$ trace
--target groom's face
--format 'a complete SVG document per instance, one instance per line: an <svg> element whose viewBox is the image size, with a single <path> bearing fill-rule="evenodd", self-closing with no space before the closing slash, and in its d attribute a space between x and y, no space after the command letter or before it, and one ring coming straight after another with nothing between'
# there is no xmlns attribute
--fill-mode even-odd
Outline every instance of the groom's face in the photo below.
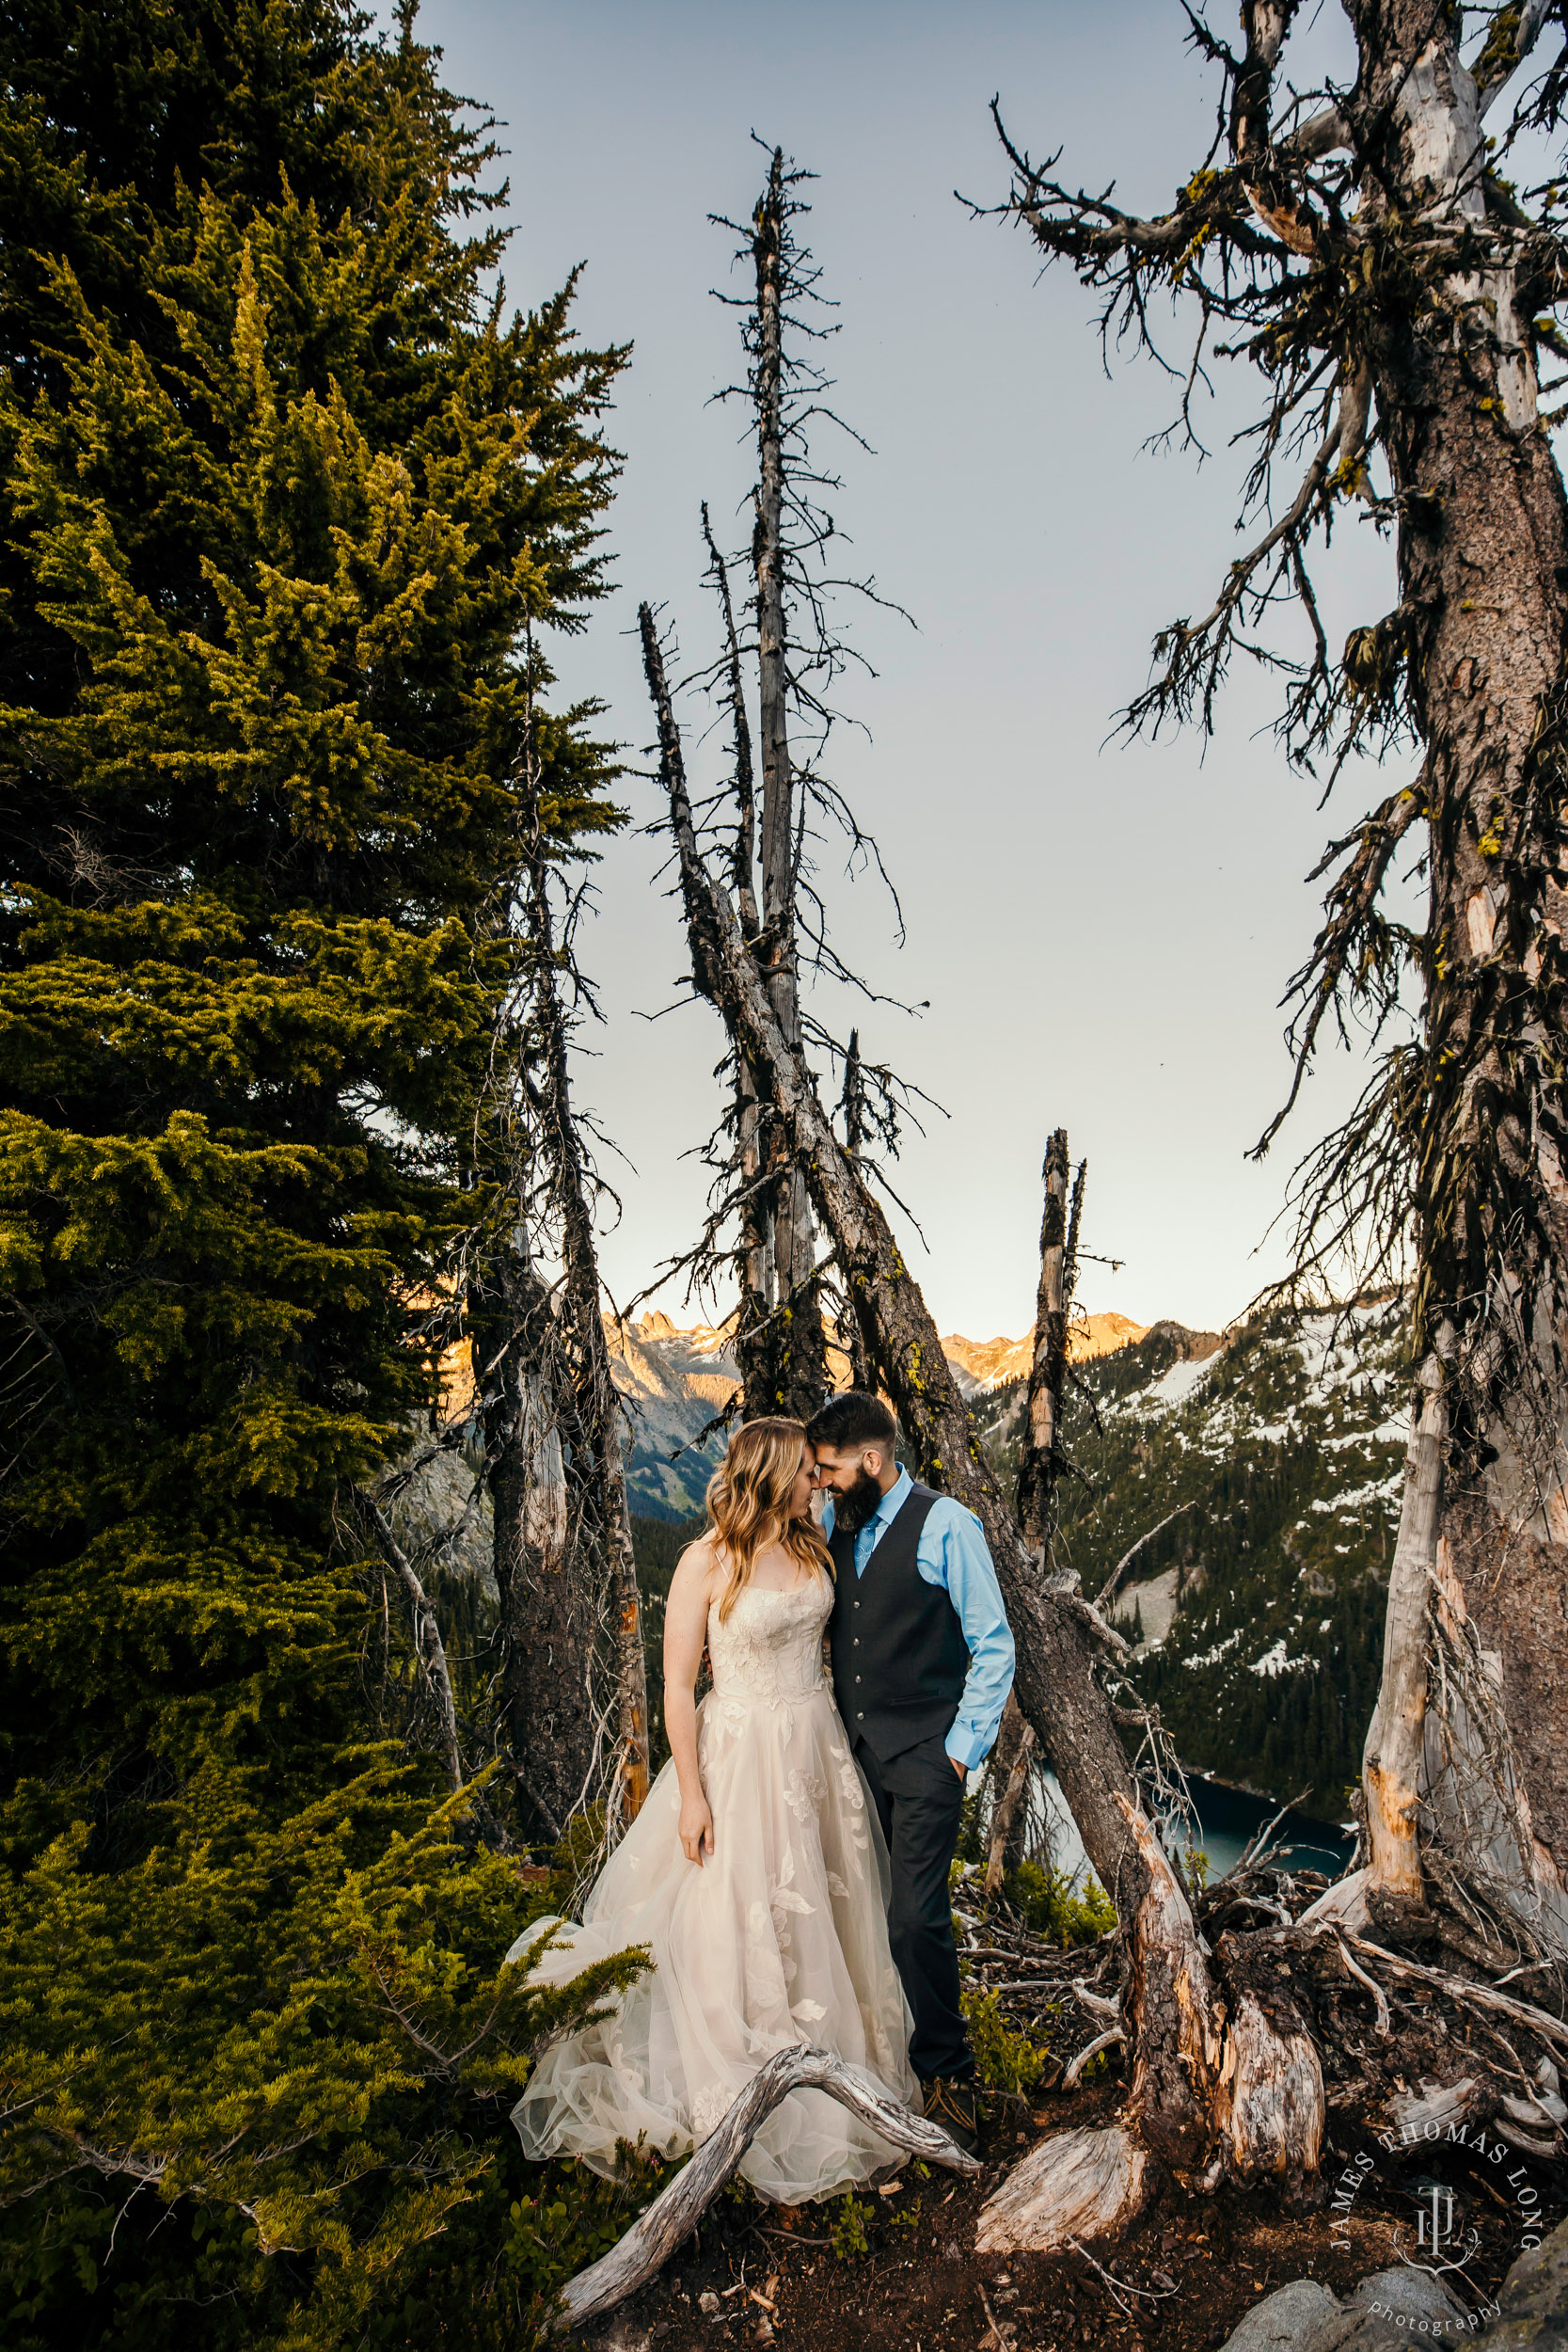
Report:
<svg viewBox="0 0 1568 2352"><path fill-rule="evenodd" d="M835 1527L852 1534L867 1523L882 1499L881 1476L884 1459L879 1448L855 1449L844 1452L820 1445L816 1451L816 1477L818 1488L833 1496Z"/></svg>

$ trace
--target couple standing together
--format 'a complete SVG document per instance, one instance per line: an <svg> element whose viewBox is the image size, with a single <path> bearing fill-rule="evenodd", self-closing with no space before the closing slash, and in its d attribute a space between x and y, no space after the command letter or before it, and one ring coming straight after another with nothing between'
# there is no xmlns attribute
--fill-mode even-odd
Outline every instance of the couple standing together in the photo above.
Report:
<svg viewBox="0 0 1568 2352"><path fill-rule="evenodd" d="M1015 1654L992 1564L973 1514L914 1482L895 1461L895 1421L877 1397L852 1391L831 1397L810 1424L768 1418L740 1427L707 1491L708 1531L680 1559L668 1597L664 1653L666 1725L673 1755L574 1922L535 1921L508 1956L517 1960L552 1929L535 1980L559 1984L607 1954L645 1944L655 1963L595 2023L551 2045L513 2117L531 2158L570 2154L612 2174L620 2138L674 2157L701 2142L776 2050L803 2043L827 2050L973 2146L975 2071L962 2018L948 1891L966 1776L990 1752L1011 1682ZM795 2091L762 2125L740 2169L761 2196L793 2204L864 2180L901 2154L823 2091ZM694 1692L705 1643L713 1684L699 1707Z"/></svg>

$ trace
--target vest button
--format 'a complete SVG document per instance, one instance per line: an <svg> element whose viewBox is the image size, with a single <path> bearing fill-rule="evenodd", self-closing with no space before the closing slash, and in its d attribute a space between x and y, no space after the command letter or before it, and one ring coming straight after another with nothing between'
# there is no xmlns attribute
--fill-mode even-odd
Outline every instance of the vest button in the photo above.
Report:
<svg viewBox="0 0 1568 2352"><path fill-rule="evenodd" d="M855 1677L857 1685L861 1682L862 1678L858 1674Z"/></svg>
<svg viewBox="0 0 1568 2352"><path fill-rule="evenodd" d="M852 1645L859 1646L858 1637L853 1637L853 1642Z"/></svg>

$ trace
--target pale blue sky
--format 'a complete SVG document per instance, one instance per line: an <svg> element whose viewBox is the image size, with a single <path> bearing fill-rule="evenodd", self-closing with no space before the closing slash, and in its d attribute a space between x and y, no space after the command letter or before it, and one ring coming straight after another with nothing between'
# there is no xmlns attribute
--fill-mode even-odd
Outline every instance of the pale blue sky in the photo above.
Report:
<svg viewBox="0 0 1568 2352"><path fill-rule="evenodd" d="M1085 1269L1084 1305L1216 1326L1239 1311L1283 1253L1262 1243L1296 1152L1350 1104L1360 1073L1336 1055L1262 1168L1243 1158L1289 1083L1275 1003L1316 930L1317 894L1301 882L1327 837L1362 813L1354 780L1322 816L1263 732L1269 696L1239 675L1217 742L1106 743L1113 712L1143 684L1154 628L1205 607L1229 557L1240 470L1224 439L1245 411L1225 395L1208 466L1140 448L1171 410L1171 386L1146 361L1101 373L1089 296L1061 271L1042 280L1017 232L968 218L952 190L993 200L1006 184L986 108L998 90L1011 128L1038 152L1065 140L1063 173L1159 208L1206 151L1214 88L1184 52L1176 0L971 0L971 5L667 0L429 0L420 24L447 51L449 80L506 118L516 233L507 271L514 298L532 301L585 260L578 322L587 338L636 342L612 429L629 462L611 526L619 588L560 663L568 686L606 697L610 729L636 753L651 736L633 628L640 597L670 604L689 660L713 646L698 533L699 500L732 516L752 478L735 413L706 404L739 371L736 321L707 290L744 287L706 214L749 212L764 166L752 129L819 173L808 232L844 321L832 353L839 405L879 453L843 448L840 513L860 562L920 625L855 618L856 640L880 675L847 691L872 740L846 734L835 771L889 855L910 927L901 956L875 886L829 883L839 946L883 988L931 1006L918 1025L879 1010L863 1019L868 1051L895 1059L952 1114L911 1140L897 1180L930 1244L912 1258L942 1328L1019 1334L1032 1319L1042 1147L1057 1121L1090 1160L1086 1247L1127 1266ZM647 1026L686 965L674 908L650 886L660 846L633 834L610 847L583 947L610 1016L578 1087L636 1165L605 1271L624 1297L696 1232L704 1185L687 1152L713 1123L717 1025L702 1007ZM1332 632L1393 601L1389 552L1353 521L1324 572ZM639 818L657 815L652 787L626 781Z"/></svg>

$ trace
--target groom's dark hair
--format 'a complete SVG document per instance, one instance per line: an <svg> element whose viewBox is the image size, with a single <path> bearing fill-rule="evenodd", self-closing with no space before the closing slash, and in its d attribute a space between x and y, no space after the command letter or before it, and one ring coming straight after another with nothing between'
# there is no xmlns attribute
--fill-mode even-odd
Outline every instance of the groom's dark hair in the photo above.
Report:
<svg viewBox="0 0 1568 2352"><path fill-rule="evenodd" d="M807 1438L813 1443L830 1446L839 1453L858 1448L878 1447L891 1457L895 1443L896 1426L893 1414L878 1396L853 1389L831 1395L807 1424Z"/></svg>

